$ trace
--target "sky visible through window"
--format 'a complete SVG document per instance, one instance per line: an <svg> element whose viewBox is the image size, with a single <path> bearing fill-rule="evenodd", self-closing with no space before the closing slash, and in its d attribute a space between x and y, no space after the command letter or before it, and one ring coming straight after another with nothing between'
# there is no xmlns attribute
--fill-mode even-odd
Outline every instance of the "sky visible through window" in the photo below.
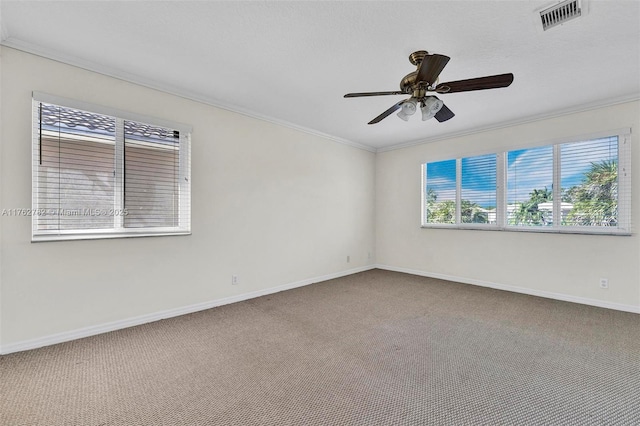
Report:
<svg viewBox="0 0 640 426"><path fill-rule="evenodd" d="M456 201L456 159L448 160L436 162L428 163L426 168L427 178L427 191L431 190L436 194L438 202L449 200Z"/></svg>
<svg viewBox="0 0 640 426"><path fill-rule="evenodd" d="M553 176L553 146L540 147L509 151L507 155L507 204L526 202L534 189L547 189L552 192ZM617 161L618 155L616 136L560 145L561 157L561 186L563 190L581 184L592 165L606 161ZM472 200L484 208L496 208L496 169L491 164L491 157L495 158L495 154L485 156L462 158L462 199L467 194L473 194ZM456 181L456 160L451 160L428 163L426 168L427 180L427 190L436 194L438 202L455 199Z"/></svg>
<svg viewBox="0 0 640 426"><path fill-rule="evenodd" d="M507 153L507 204L526 202L530 197L531 192L536 189L552 191L553 182L553 146L543 146L534 148L511 151Z"/></svg>
<svg viewBox="0 0 640 426"><path fill-rule="evenodd" d="M478 205L483 208L492 209L496 207L497 196L496 189L496 178L497 154L486 155L464 158L461 159L462 176L461 177L461 199L470 201Z"/></svg>

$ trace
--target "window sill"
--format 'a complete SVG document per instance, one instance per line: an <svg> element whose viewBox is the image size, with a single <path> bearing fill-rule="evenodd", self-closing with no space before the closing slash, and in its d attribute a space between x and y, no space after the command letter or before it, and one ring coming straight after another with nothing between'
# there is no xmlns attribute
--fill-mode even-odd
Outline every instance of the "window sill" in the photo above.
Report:
<svg viewBox="0 0 640 426"><path fill-rule="evenodd" d="M519 226L499 227L496 225L473 225L437 224L429 224L425 225L421 225L421 229L438 229L461 230L495 231L518 232L542 233L565 234L596 235L623 236L629 236L633 235L630 231L621 229L614 228L606 229L606 227L599 228L577 227L558 228L550 227L527 227Z"/></svg>
<svg viewBox="0 0 640 426"><path fill-rule="evenodd" d="M90 232L84 233L72 232L66 233L44 234L32 235L31 243L43 242L62 241L85 240L110 239L121 238L149 237L168 236L178 236L191 235L191 230L171 231L163 231L151 232L148 230L137 232Z"/></svg>

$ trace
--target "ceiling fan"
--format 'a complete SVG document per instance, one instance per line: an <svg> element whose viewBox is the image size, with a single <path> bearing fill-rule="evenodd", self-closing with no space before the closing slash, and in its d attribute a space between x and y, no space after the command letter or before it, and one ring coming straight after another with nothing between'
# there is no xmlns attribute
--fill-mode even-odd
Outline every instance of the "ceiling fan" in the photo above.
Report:
<svg viewBox="0 0 640 426"><path fill-rule="evenodd" d="M422 112L422 119L426 120L434 117L440 122L447 121L455 115L438 97L428 94L432 92L443 94L508 87L513 81L514 75L511 73L461 80L443 83L439 83L439 76L450 59L446 55L433 54L420 50L412 53L409 57L410 62L417 67L417 70L406 75L400 82L400 91L349 93L343 96L347 98L389 95L402 95L411 94L410 98L400 101L369 122L368 124L376 124L399 109L401 110L397 115L403 120L408 121L409 117L415 113L419 105Z"/></svg>

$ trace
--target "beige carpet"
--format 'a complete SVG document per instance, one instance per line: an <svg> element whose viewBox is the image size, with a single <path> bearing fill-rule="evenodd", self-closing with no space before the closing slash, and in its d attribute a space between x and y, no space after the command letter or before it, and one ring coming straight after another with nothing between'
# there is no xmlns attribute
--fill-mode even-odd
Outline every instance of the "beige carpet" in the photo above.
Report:
<svg viewBox="0 0 640 426"><path fill-rule="evenodd" d="M613 311L385 271L376 270L176 318L31 351L0 357L0 425L487 425L640 425L640 315Z"/></svg>

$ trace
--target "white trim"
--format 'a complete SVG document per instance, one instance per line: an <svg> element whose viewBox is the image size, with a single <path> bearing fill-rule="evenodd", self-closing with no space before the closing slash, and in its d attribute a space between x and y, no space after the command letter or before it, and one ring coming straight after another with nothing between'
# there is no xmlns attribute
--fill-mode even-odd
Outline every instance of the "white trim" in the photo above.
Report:
<svg viewBox="0 0 640 426"><path fill-rule="evenodd" d="M640 314L640 305L630 305L611 302L552 292L496 283L470 278L455 276L412 269L379 264L375 264L375 268L385 270L432 278L485 287L517 293L557 300L581 304L593 306L620 311Z"/></svg>
<svg viewBox="0 0 640 426"><path fill-rule="evenodd" d="M462 220L461 211L461 204L462 198L461 194L462 184L462 158L456 158L456 185L455 204L456 202L455 209L455 224L461 224Z"/></svg>
<svg viewBox="0 0 640 426"><path fill-rule="evenodd" d="M523 118L477 127L462 131L449 133L431 138L415 140L377 149L376 152L386 152L425 144L440 141L502 129L555 118L617 105L626 103L635 102L640 100L640 95L634 94L594 102L575 106L551 112Z"/></svg>
<svg viewBox="0 0 640 426"><path fill-rule="evenodd" d="M11 37L0 41L1 45L62 63L111 77L193 101L222 109L292 129L345 145L376 153L376 148L345 139L279 119L233 105L180 88L144 77L72 56L63 54L52 50Z"/></svg>
<svg viewBox="0 0 640 426"><path fill-rule="evenodd" d="M84 233L77 231L70 231L68 234L63 231L54 231L49 235L42 233L44 231L33 231L40 233L36 235L32 235L31 242L33 243L82 240L96 240L120 238L148 237L171 236L188 236L193 234L190 230L164 231L160 231L154 232L152 228L147 229L143 228L139 229L131 228L126 228L131 230L131 232L125 232L114 229L113 231L99 232L103 230L88 230ZM34 218L38 216L33 215Z"/></svg>
<svg viewBox="0 0 640 426"><path fill-rule="evenodd" d="M411 141L385 147L377 148L342 138L249 110L192 92L147 78L72 56L64 54L14 38L10 36L0 42L0 45L101 74L197 102L268 122L333 141L341 144L376 153L389 151L495 130L554 118L640 100L640 94L627 95L574 106L547 113L512 120L450 133L430 138Z"/></svg>
<svg viewBox="0 0 640 426"><path fill-rule="evenodd" d="M250 299L308 285L374 269L374 264L343 271L306 279L278 286L205 302L143 315L135 317L82 328L4 345L0 349L0 355L29 350L104 333L174 317L184 315Z"/></svg>
<svg viewBox="0 0 640 426"><path fill-rule="evenodd" d="M631 129L627 134L620 133L618 143L618 157L619 161L618 168L618 205L619 223L625 223L627 232L631 233L636 225L633 223L631 214L632 210L633 187L632 180L625 177L632 172L631 133ZM626 194L627 196L620 197L620 194Z"/></svg>
<svg viewBox="0 0 640 426"><path fill-rule="evenodd" d="M163 119L151 117L109 107L35 91L32 91L33 112L32 117L32 212L32 242L93 239L180 235L191 235L190 210L190 171L186 168L190 163L190 135L192 126ZM38 187L42 170L37 153L41 145L41 128L39 115L42 103L76 109L112 117L115 125L114 139L109 143L114 151L115 157L114 182L114 198L111 212L101 209L86 208L80 209L62 209L68 211L64 213L58 209L49 209L41 208ZM124 170L125 120L130 120L180 131L180 147L178 151L180 166L178 179L180 186L180 202L178 209L179 226L128 228L123 227L123 217L128 214L123 201ZM39 229L39 217L42 211L45 215L56 215L83 216L95 210L98 215L105 214L112 217L111 227L101 229L45 230Z"/></svg>
<svg viewBox="0 0 640 426"><path fill-rule="evenodd" d="M32 91L32 97L34 101L80 110L88 112L136 122L168 128L186 133L192 133L193 126L169 120L161 119L156 117L139 114L128 111L69 98L59 96L37 91Z"/></svg>
<svg viewBox="0 0 640 426"><path fill-rule="evenodd" d="M581 142L594 139L607 138L613 136L628 136L632 134L632 127L611 128L613 129L554 138L546 138L535 141L521 143L514 145L503 145L491 148L487 148L479 150L472 150L459 158L464 158L494 154L499 154L515 150L535 148L559 144L564 144L576 142ZM438 156L426 156L420 161L422 165L429 162L437 162L441 161L452 160L451 155L442 154Z"/></svg>
<svg viewBox="0 0 640 426"><path fill-rule="evenodd" d="M512 147L505 147L498 151L492 150L479 154L443 159L439 157L422 163L423 176L427 164L456 160L456 223L427 223L424 219L424 207L422 208L423 216L421 228L466 229L518 232L526 232L572 234L630 236L632 226L630 213L631 183L631 165L629 137L633 128L625 127L612 130L595 132L573 136L538 141L532 144ZM618 160L624 172L624 179L618 178L619 185L618 198L619 214L617 226L580 226L556 225L560 222L559 214L560 210L561 150L561 145L612 138L617 136L618 142ZM509 152L522 149L532 149L552 147L553 159L553 180L552 184L553 192L553 225L544 227L537 226L507 225L507 161ZM497 194L496 223L470 224L460 222L461 184L462 177L460 167L461 159L479 156L486 156L496 154L498 159L503 156L502 164L497 163L497 172L496 188ZM426 188L425 175L422 179L422 205L426 200ZM503 219L499 220L500 212Z"/></svg>
<svg viewBox="0 0 640 426"><path fill-rule="evenodd" d="M0 272L0 354L2 354L2 290L2 275ZM9 36L1 16L2 4L0 4L0 42ZM3 84L0 83L0 125L2 122L3 115L2 112L1 99L2 101ZM2 271L3 257L3 251L2 247L5 244L0 244L0 271ZM2 163L2 149L0 149L0 176L3 176ZM0 53L0 82L2 82L2 60L3 60L1 52ZM3 242L2 227L0 226L0 242ZM1 134L5 132L0 132L0 147L4 146ZM0 200L2 200L2 187L0 184ZM31 157L31 161L33 161L33 157Z"/></svg>
<svg viewBox="0 0 640 426"><path fill-rule="evenodd" d="M428 193L426 187L426 172L427 162L421 164L421 186L420 190L421 192L421 217L420 222L421 226L425 224L427 220L427 208L426 204L427 198Z"/></svg>

